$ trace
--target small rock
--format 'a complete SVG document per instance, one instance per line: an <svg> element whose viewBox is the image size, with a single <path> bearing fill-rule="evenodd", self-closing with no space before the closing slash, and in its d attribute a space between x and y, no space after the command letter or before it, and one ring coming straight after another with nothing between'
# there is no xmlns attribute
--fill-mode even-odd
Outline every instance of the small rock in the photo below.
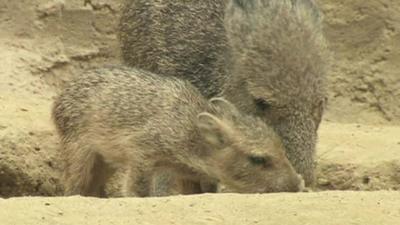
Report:
<svg viewBox="0 0 400 225"><path fill-rule="evenodd" d="M49 167L53 168L53 163L50 161L48 161L46 162Z"/></svg>
<svg viewBox="0 0 400 225"><path fill-rule="evenodd" d="M369 176L364 176L362 179L363 184L369 184L371 179L370 178Z"/></svg>
<svg viewBox="0 0 400 225"><path fill-rule="evenodd" d="M65 0L54 0L50 2L49 2L38 7L37 11L38 13L39 18L42 18L54 15L61 15L61 13L65 6Z"/></svg>
<svg viewBox="0 0 400 225"><path fill-rule="evenodd" d="M317 182L319 186L320 185L323 186L327 186L331 184L329 180L324 178L319 178Z"/></svg>

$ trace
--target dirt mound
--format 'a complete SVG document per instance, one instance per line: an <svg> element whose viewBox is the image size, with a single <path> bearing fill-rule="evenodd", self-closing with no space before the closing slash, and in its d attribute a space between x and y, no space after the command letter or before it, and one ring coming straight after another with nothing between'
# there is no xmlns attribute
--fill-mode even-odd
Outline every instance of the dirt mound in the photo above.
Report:
<svg viewBox="0 0 400 225"><path fill-rule="evenodd" d="M374 126L359 124L345 124L325 122L320 129L320 140L318 148L318 177L317 188L321 190L400 190L400 127L396 126Z"/></svg>

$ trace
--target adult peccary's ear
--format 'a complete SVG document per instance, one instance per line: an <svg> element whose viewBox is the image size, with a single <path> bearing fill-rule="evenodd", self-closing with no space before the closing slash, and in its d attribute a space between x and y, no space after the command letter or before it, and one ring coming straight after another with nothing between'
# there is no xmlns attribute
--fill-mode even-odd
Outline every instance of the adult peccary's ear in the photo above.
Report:
<svg viewBox="0 0 400 225"><path fill-rule="evenodd" d="M204 113L200 113L197 117L197 125L199 129L201 134L206 142L211 145L218 148L223 148L227 146L228 146L231 141L232 133L231 128L222 121L213 115L209 113L203 112Z"/></svg>
<svg viewBox="0 0 400 225"><path fill-rule="evenodd" d="M328 101L328 98L326 97L322 98L324 99L319 100L315 106L314 106L312 114L315 122L316 128L317 131L318 129L322 119L323 114L326 109Z"/></svg>
<svg viewBox="0 0 400 225"><path fill-rule="evenodd" d="M252 8L253 6L254 8L254 0L232 0L233 3L240 8L244 10L247 10Z"/></svg>
<svg viewBox="0 0 400 225"><path fill-rule="evenodd" d="M237 108L231 103L225 99L221 97L213 97L215 98L211 98L209 101L213 106L217 108L223 112L233 112L237 111Z"/></svg>

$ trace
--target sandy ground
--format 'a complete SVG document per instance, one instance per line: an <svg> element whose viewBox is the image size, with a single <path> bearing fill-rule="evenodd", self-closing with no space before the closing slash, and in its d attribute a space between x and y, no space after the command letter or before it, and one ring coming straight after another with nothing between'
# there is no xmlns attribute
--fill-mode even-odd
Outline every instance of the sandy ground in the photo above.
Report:
<svg viewBox="0 0 400 225"><path fill-rule="evenodd" d="M400 190L400 126L383 126L359 124L348 124L334 123L325 121L322 125L319 132L320 139L318 147L318 182L317 187L321 190L390 190Z"/></svg>
<svg viewBox="0 0 400 225"><path fill-rule="evenodd" d="M245 195L231 194L206 195L160 198L134 199L136 198L100 199L75 197L61 198L17 198L9 200L0 200L0 220L2 224L13 225L39 224L43 225L64 224L78 224L103 225L116 224L123 225L134 224L147 225L152 224L167 225L182 224L201 225L205 224L226 225L269 225L291 225L295 224L318 225L398 225L400 221L400 192L325 192L323 193L286 194Z"/></svg>
<svg viewBox="0 0 400 225"><path fill-rule="evenodd" d="M400 224L400 197L400 78L398 71L400 64L400 2L389 0L372 1L317 0L326 17L325 32L335 54L335 65L329 77L329 107L319 132L320 138L318 149L318 177L316 190L327 192L296 194L248 195L213 195L176 197L153 199L115 199L105 200L86 198L22 198L0 199L0 224L126 224L130 222L134 224L339 224ZM92 0L93 4L85 7L82 0L20 0L16 1L0 0L0 119L0 197L27 196L55 196L63 194L59 182L60 164L57 159L58 141L51 123L50 112L53 97L64 83L88 67L119 63L119 49L115 31L119 10L119 0Z"/></svg>

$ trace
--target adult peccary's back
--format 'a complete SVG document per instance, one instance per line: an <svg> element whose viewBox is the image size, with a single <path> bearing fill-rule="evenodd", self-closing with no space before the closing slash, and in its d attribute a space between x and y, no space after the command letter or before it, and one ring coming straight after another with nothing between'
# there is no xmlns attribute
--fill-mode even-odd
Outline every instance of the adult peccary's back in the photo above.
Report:
<svg viewBox="0 0 400 225"><path fill-rule="evenodd" d="M185 187L193 188L200 185L200 181L215 182L220 181L233 191L249 193L279 191L299 191L302 186L302 179L297 174L286 157L284 149L279 137L274 131L258 118L241 114L232 104L221 98L212 98L209 102L188 82L172 78L162 77L144 71L122 67L109 67L86 72L70 83L55 101L53 112L54 121L62 141L62 157L65 164L64 181L67 195L76 194L100 196L104 194L104 187L109 176L118 168L126 168L129 172L125 191L126 195L147 196L151 194L153 174L160 170L170 170L183 184L194 183ZM193 190L183 190L182 193L198 193L198 187Z"/></svg>
<svg viewBox="0 0 400 225"><path fill-rule="evenodd" d="M147 70L159 74L178 77L187 79L198 88L207 97L214 96L220 93L224 82L225 58L220 56L226 52L226 40L223 23L224 1L206 0L169 1L151 0L126 0L122 12L122 17L119 26L123 60L127 65Z"/></svg>
<svg viewBox="0 0 400 225"><path fill-rule="evenodd" d="M163 71L162 75L184 77L196 86L206 96L211 96L217 93L222 94L244 112L259 115L275 128L285 144L287 155L297 171L304 176L307 184L311 184L314 179L314 158L318 127L321 120L326 99L324 77L326 73L329 56L321 28L321 17L312 0L240 0L168 1L146 0L126 0L123 10L119 29L124 61L129 65L147 69L154 72Z"/></svg>

